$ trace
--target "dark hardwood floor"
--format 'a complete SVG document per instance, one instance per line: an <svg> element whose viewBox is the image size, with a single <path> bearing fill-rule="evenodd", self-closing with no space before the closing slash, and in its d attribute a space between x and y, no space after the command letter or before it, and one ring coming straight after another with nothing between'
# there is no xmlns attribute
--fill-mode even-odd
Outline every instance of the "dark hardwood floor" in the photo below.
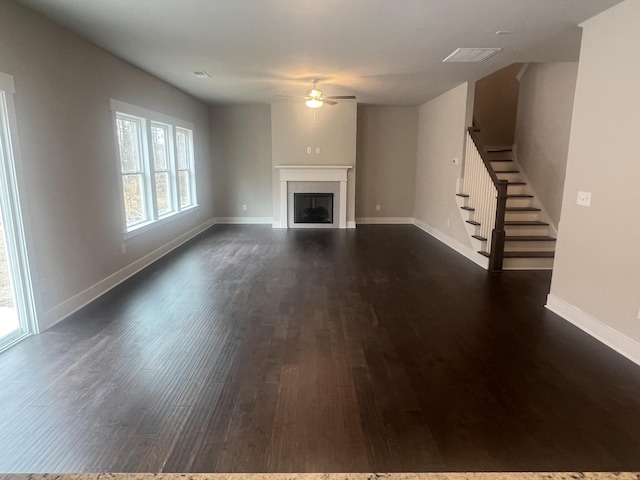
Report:
<svg viewBox="0 0 640 480"><path fill-rule="evenodd" d="M57 326L0 354L0 472L138 471L143 472L251 472L640 470L640 368L543 308L551 281L549 272L518 272L488 273L412 226L361 226L355 231L319 230L278 230L254 226L216 226Z"/></svg>

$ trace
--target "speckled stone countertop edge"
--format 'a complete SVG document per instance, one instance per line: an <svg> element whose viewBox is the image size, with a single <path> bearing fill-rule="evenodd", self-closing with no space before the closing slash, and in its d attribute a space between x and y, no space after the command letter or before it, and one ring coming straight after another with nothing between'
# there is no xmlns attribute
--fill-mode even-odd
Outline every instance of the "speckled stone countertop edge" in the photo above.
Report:
<svg viewBox="0 0 640 480"><path fill-rule="evenodd" d="M0 480L142 480L146 479L163 480L296 480L441 480L593 480L640 480L640 473L636 472L481 472L455 473L199 473L191 474L169 473L43 473L36 474L22 473L0 473Z"/></svg>

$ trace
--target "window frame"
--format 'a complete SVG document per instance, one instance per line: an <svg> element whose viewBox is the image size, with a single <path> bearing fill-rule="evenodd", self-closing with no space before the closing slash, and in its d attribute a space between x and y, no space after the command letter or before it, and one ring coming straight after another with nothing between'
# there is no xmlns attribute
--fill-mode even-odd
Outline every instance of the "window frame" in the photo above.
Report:
<svg viewBox="0 0 640 480"><path fill-rule="evenodd" d="M193 124L174 117L116 100L111 98L110 102L115 146L120 200L122 232L125 240L167 223L173 220L198 210L198 203L195 182L196 175L195 168ZM118 121L119 117L139 120L141 125L142 160L144 172L144 192L143 197L147 214L147 220L131 225L127 225L123 179L126 174L122 172L122 165L118 127ZM154 125L165 127L168 134L166 150L169 156L167 162L170 184L170 195L171 211L160 214L158 205L154 145L152 127ZM188 149L190 153L189 163L190 183L190 205L180 206L180 198L176 133L179 130L188 132Z"/></svg>

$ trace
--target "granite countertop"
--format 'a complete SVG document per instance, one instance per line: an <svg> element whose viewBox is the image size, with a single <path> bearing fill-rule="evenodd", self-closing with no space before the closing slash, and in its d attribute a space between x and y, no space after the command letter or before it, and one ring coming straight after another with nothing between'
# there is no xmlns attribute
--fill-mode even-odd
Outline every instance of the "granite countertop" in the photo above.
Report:
<svg viewBox="0 0 640 480"><path fill-rule="evenodd" d="M485 472L481 473L310 473L258 473L210 474L206 473L196 474L161 473L96 473L66 474L0 474L0 480L141 480L145 479L164 480L580 480L640 480L640 472L511 472L507 473L499 472Z"/></svg>

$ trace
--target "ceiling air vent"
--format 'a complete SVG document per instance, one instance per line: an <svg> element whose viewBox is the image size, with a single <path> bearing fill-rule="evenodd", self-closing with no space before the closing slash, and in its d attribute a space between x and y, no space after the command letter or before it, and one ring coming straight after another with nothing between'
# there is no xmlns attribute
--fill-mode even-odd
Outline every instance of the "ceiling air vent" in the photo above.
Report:
<svg viewBox="0 0 640 480"><path fill-rule="evenodd" d="M198 78L204 79L207 78L211 78L211 77L207 72L203 71L194 71L193 74L195 76Z"/></svg>
<svg viewBox="0 0 640 480"><path fill-rule="evenodd" d="M458 48L443 60L443 62L471 62L471 63L484 61L486 59L502 50L501 48Z"/></svg>

